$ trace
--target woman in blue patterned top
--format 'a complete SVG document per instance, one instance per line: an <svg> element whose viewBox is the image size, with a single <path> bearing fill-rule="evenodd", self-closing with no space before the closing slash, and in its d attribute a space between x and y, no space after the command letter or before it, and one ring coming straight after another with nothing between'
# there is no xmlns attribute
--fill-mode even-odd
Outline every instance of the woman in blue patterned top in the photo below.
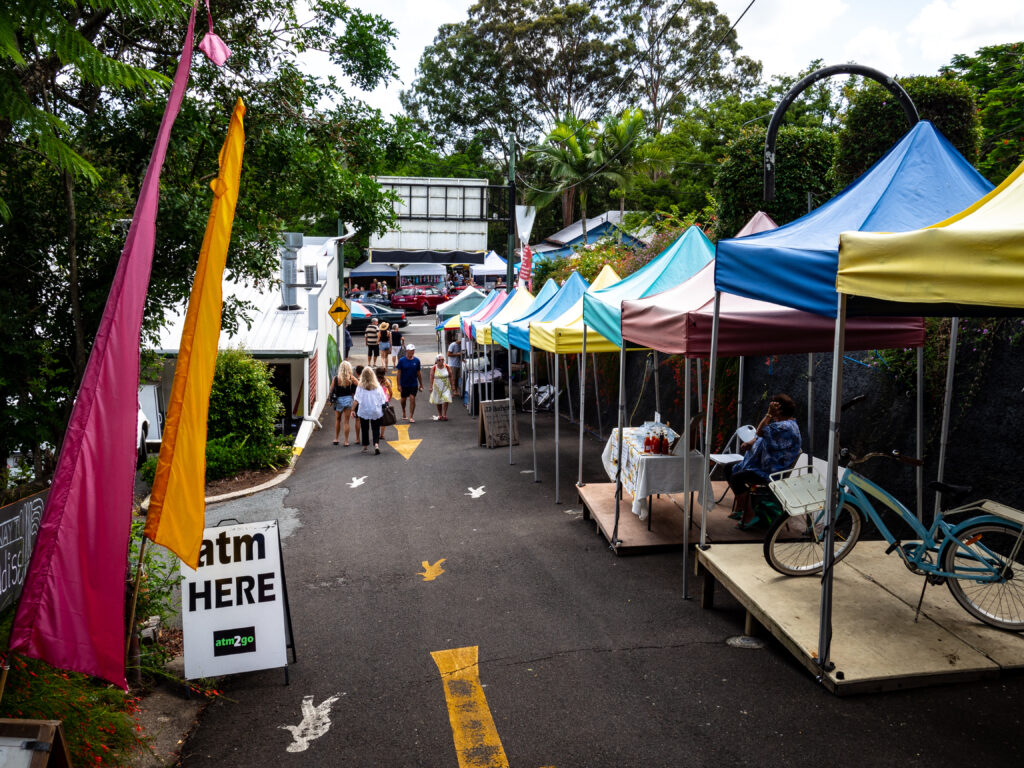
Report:
<svg viewBox="0 0 1024 768"><path fill-rule="evenodd" d="M739 527L745 529L753 526L758 522L748 501L751 486L767 484L771 473L790 468L794 465L801 453L801 434L795 419L796 407L792 398L785 394L777 394L770 399L768 412L757 426L757 435L755 439L741 445L740 452L744 454L743 460L732 466L728 481L737 501L736 508L741 514Z"/></svg>

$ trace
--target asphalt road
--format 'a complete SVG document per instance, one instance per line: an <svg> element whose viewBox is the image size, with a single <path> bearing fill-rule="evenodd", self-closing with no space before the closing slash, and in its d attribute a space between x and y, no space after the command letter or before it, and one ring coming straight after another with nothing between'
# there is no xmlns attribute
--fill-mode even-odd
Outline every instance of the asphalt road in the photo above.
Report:
<svg viewBox="0 0 1024 768"><path fill-rule="evenodd" d="M432 422L425 392L408 438L421 441L408 460L388 446L379 457L332 445L333 427L315 434L286 485L243 502L248 519L282 518L284 554L298 654L287 687L280 669L227 677L219 682L228 699L211 704L182 754L186 768L273 765L456 768L462 765L500 765L483 729L488 713L512 768L659 766L1020 766L1024 757L1021 744L1024 677L840 699L825 691L774 640L758 651L729 647L724 640L743 632L743 611L720 589L714 611L682 599L680 553L617 558L582 517L572 489L576 470L574 446L562 444L562 505L553 504L553 419L539 418L539 455L543 482L532 483L528 416L520 419L522 442L510 467L508 450L478 448L476 423L455 403L448 423ZM476 726L477 749L466 751L461 765L442 678L432 652L476 647L485 709L461 712ZM304 696L321 708L330 727L299 752L287 751L296 741L282 726L300 724ZM436 348L430 319L413 318L409 331L427 366ZM589 440L585 477L601 481L600 444ZM209 509L208 519L239 515L238 506ZM425 567L444 559L437 579L424 581ZM354 354L366 352L358 336Z"/></svg>

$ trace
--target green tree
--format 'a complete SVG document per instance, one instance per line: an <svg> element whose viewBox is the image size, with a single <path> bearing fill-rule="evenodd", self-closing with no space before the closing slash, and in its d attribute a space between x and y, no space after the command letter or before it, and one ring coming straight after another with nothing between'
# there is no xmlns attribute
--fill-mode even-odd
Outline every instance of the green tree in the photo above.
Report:
<svg viewBox="0 0 1024 768"><path fill-rule="evenodd" d="M766 129L762 127L750 127L728 145L727 154L718 168L715 184L718 209L715 233L717 238L731 237L760 209L781 225L807 213L807 193L830 198L832 190L826 181L835 150L835 135L822 129L783 126L778 133L776 148L776 198L771 202L763 201L763 155Z"/></svg>
<svg viewBox="0 0 1024 768"><path fill-rule="evenodd" d="M446 148L477 138L489 154L505 156L505 137L511 128L523 142L533 141L545 125L551 125L563 114L579 114L597 98L612 92L621 82L622 44L615 36L615 26L589 2L565 2L561 0L481 0L470 7L466 22L441 26L434 41L422 54L412 86L400 95L405 111Z"/></svg>
<svg viewBox="0 0 1024 768"><path fill-rule="evenodd" d="M896 100L888 90L872 80L850 93L850 106L846 114L844 130L840 132L833 172L836 188L842 189L859 176L888 151L909 129L906 118ZM977 163L980 131L973 91L969 84L946 78L921 76L898 80L912 99L922 119L931 121L935 126L970 163Z"/></svg>
<svg viewBox="0 0 1024 768"><path fill-rule="evenodd" d="M1024 158L1024 115L1020 108L1024 84L1024 43L1018 42L979 48L974 56L958 55L953 57L951 64L941 69L943 76L965 82L976 90L982 136L978 168L992 183L998 184L1012 172Z"/></svg>
<svg viewBox="0 0 1024 768"><path fill-rule="evenodd" d="M611 190L613 196L617 197L619 202L620 218L624 215L626 195L634 189L639 179L666 168L669 162L669 157L647 139L644 114L640 109L626 109L620 115L611 115L603 121L601 132L606 168L618 175L621 184Z"/></svg>
<svg viewBox="0 0 1024 768"><path fill-rule="evenodd" d="M714 3L703 0L684 0L678 3L655 3L650 0L610 0L609 11L619 21L627 64L632 67L637 90L646 104L652 134L661 135L671 116L731 92L744 92L758 83L761 72L760 63L739 54L740 44L728 17L720 12Z"/></svg>

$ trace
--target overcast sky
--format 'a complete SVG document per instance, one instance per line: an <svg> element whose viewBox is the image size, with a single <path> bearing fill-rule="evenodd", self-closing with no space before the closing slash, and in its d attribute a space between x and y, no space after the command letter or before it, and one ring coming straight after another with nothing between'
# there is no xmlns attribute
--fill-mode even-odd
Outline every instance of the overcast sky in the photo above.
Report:
<svg viewBox="0 0 1024 768"><path fill-rule="evenodd" d="M776 74L794 75L818 57L826 64L857 62L896 76L933 74L956 53L972 54L981 46L1024 40L1024 0L757 0L735 28L744 54L762 61L766 78ZM394 23L399 33L393 58L399 66L401 82L360 96L389 115L402 112L397 94L414 80L416 67L423 49L432 42L439 25L464 20L471 0L350 0L355 7L383 15ZM750 0L717 0L718 7L734 21L750 4ZM316 63L310 63L311 70L323 72Z"/></svg>

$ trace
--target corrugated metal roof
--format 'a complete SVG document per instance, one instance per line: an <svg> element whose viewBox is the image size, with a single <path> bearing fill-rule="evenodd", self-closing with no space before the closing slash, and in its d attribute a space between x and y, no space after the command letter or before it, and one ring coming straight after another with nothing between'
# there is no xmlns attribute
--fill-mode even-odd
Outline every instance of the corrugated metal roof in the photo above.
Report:
<svg viewBox="0 0 1024 768"><path fill-rule="evenodd" d="M278 280L277 287L260 289L225 279L222 287L225 299L230 296L255 305L257 310L247 313L251 323L248 327L242 321L235 336L229 336L226 330L221 333L219 348L226 349L241 346L257 357L307 356L313 351L317 336L316 330L310 330L308 310L311 295L326 290L330 270L337 270L334 242L339 238L305 237L303 246L298 252L298 279L303 282L305 265L316 264L318 269L318 287L313 289L297 288L297 299L301 307L297 310L281 310L282 298ZM165 327L161 331L154 349L158 354L177 355L184 324L186 308L183 303L167 314Z"/></svg>

